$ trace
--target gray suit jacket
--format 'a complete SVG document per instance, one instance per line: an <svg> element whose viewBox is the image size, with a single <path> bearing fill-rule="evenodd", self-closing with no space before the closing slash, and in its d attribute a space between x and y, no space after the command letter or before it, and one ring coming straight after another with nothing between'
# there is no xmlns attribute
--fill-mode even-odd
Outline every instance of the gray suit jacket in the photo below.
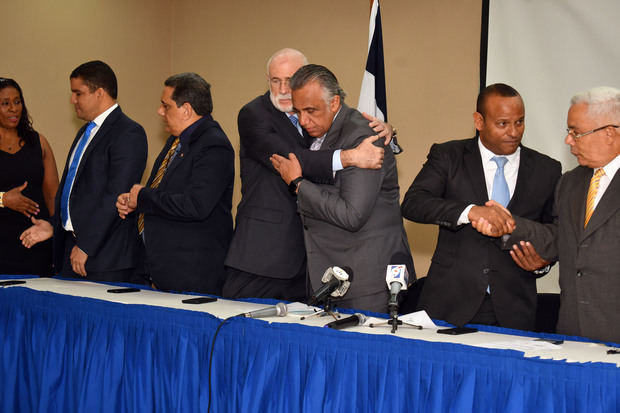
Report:
<svg viewBox="0 0 620 413"><path fill-rule="evenodd" d="M540 225L516 216L517 227L506 243L507 247L520 240L531 240L537 251L546 260L560 259L560 274L561 301L557 332L562 334L583 336L595 339L620 343L620 299L620 219L620 174L616 174L596 208L586 229L583 228L585 205L589 183L593 173L591 168L580 166L563 175L556 188L553 224Z"/></svg>
<svg viewBox="0 0 620 413"><path fill-rule="evenodd" d="M349 299L387 292L384 273L394 254L404 255L410 260L410 251L399 208L399 189L395 157L390 149L386 148L383 166L378 170L347 168L336 173L334 185L319 185L306 180L300 184L298 196L298 209L304 225L304 233L310 280L314 291L322 284L320 280L326 268L336 265L351 267L354 277L351 286L344 298ZM321 149L338 148L348 149L356 146L365 138L374 134L367 122L358 111L343 105L327 135ZM411 260L410 276L415 279Z"/></svg>

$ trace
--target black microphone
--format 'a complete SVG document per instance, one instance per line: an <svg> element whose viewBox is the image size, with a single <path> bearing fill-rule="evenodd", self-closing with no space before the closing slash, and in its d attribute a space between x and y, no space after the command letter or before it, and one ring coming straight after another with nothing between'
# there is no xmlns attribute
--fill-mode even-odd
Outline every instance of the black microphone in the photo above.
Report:
<svg viewBox="0 0 620 413"><path fill-rule="evenodd" d="M267 307L246 313L242 313L237 315L238 317L255 318L261 318L274 316L278 316L282 317L287 314L287 304L280 302L275 305Z"/></svg>
<svg viewBox="0 0 620 413"><path fill-rule="evenodd" d="M340 297L346 293L350 285L352 278L352 272L350 268L334 266L327 268L321 280L323 285L316 290L308 301L307 305L316 305L326 301L329 296Z"/></svg>
<svg viewBox="0 0 620 413"><path fill-rule="evenodd" d="M338 320L326 324L326 327L339 330L344 328L356 326L364 324L367 318L366 316L360 313L356 313L348 317Z"/></svg>

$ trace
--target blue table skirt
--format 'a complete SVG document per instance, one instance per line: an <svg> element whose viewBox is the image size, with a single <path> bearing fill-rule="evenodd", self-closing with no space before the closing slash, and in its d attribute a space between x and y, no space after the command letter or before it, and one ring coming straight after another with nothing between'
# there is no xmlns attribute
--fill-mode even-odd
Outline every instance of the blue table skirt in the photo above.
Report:
<svg viewBox="0 0 620 413"><path fill-rule="evenodd" d="M520 352L479 348L455 344L410 340L388 335L370 335L292 324L281 324L249 319L232 319L222 327L216 341L212 377L212 412L430 412L495 411L501 412L554 411L609 412L619 410L620 370L614 364L596 363L583 364L524 358ZM206 412L208 404L208 376L209 354L214 333L221 320L205 313L141 305L127 305L33 290L21 287L0 289L0 333L2 348L0 363L0 412Z"/></svg>

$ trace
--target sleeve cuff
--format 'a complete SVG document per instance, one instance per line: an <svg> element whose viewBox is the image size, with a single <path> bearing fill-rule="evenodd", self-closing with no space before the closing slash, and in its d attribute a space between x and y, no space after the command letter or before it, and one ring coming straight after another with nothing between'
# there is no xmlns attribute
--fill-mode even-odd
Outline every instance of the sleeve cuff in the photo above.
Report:
<svg viewBox="0 0 620 413"><path fill-rule="evenodd" d="M332 159L332 170L334 173L343 169L344 169L341 160L340 155L341 153L341 149L339 149L334 151Z"/></svg>

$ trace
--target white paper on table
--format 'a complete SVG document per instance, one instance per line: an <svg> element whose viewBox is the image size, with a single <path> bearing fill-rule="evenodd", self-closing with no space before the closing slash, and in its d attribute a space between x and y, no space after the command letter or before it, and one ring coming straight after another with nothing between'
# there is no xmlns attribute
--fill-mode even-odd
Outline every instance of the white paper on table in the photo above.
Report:
<svg viewBox="0 0 620 413"><path fill-rule="evenodd" d="M301 317L311 315L322 310L318 307L308 306L307 304L299 302L294 302L287 304L287 315L293 316L297 316Z"/></svg>
<svg viewBox="0 0 620 413"><path fill-rule="evenodd" d="M405 323L416 325L420 326L425 329L436 329L438 328L431 319L428 315L425 310L419 311L400 316L399 319Z"/></svg>
<svg viewBox="0 0 620 413"><path fill-rule="evenodd" d="M539 340L516 339L516 340L501 341L495 342L478 343L477 346L489 348L504 349L509 349L526 352L530 351L543 350L558 350L563 347L560 345L553 344L547 341Z"/></svg>

